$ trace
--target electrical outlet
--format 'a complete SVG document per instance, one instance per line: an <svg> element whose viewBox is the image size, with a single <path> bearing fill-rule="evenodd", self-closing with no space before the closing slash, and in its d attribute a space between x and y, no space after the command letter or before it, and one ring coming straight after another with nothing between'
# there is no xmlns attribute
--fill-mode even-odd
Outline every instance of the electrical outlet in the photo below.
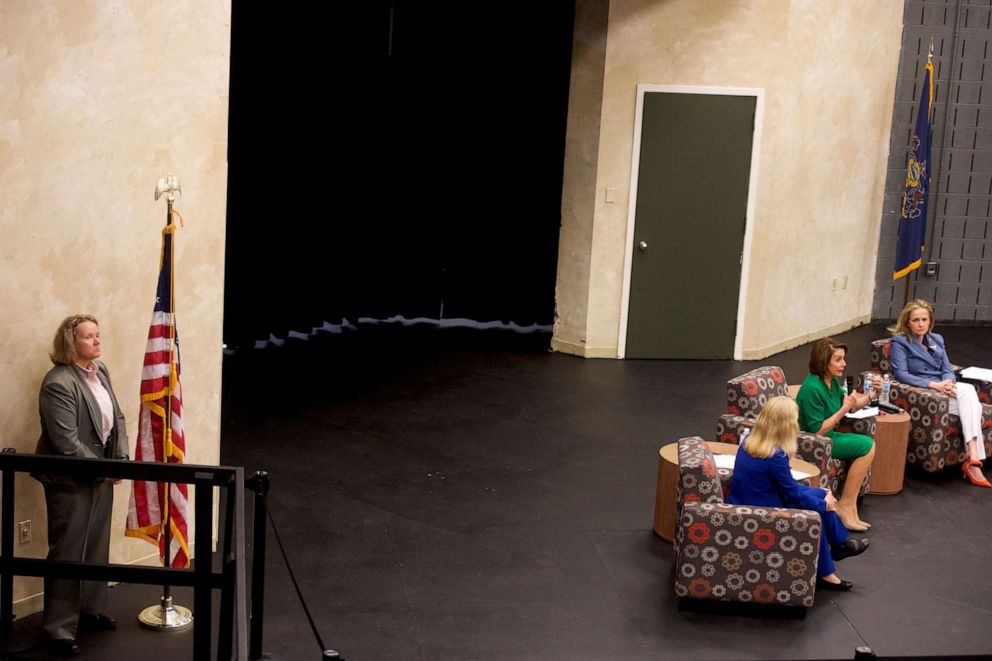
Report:
<svg viewBox="0 0 992 661"><path fill-rule="evenodd" d="M18 526L20 544L30 544L32 540L32 523L30 519L19 523Z"/></svg>

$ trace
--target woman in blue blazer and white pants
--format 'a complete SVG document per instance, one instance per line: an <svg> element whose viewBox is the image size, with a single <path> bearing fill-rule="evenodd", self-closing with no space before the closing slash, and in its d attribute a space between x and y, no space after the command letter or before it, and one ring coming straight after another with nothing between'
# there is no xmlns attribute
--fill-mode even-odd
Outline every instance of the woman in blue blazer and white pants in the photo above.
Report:
<svg viewBox="0 0 992 661"><path fill-rule="evenodd" d="M961 418L962 432L966 442L967 456L962 466L963 476L976 486L992 487L981 471L982 462L986 455L981 429L982 419L982 409L974 387L970 384L957 382L945 349L944 340L939 334L933 333L933 309L926 301L918 299L908 303L901 312L890 347L890 361L892 374L899 381L916 387L933 389L950 397L949 411Z"/></svg>

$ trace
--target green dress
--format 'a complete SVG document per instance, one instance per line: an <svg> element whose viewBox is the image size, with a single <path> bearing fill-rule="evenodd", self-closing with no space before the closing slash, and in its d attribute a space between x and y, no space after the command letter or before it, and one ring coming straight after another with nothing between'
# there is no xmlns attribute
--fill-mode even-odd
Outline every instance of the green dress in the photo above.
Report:
<svg viewBox="0 0 992 661"><path fill-rule="evenodd" d="M796 399L799 409L799 425L803 431L817 433L823 425L824 421L838 411L843 404L844 392L837 378L832 378L829 389L822 379L810 373L801 386ZM824 434L833 440L832 458L850 460L866 455L873 447L873 439L865 435L832 430Z"/></svg>

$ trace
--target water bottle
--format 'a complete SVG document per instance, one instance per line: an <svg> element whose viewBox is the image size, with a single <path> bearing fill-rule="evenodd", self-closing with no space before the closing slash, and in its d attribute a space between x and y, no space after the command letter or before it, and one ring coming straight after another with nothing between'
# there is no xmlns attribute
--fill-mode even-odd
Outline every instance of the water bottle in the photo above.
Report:
<svg viewBox="0 0 992 661"><path fill-rule="evenodd" d="M889 405L890 387L890 382L887 374L883 376L883 381L881 394L879 398L879 404Z"/></svg>
<svg viewBox="0 0 992 661"><path fill-rule="evenodd" d="M863 375L863 393L869 397L869 404L872 399L874 399L873 394L874 389L873 386L873 372L867 370Z"/></svg>

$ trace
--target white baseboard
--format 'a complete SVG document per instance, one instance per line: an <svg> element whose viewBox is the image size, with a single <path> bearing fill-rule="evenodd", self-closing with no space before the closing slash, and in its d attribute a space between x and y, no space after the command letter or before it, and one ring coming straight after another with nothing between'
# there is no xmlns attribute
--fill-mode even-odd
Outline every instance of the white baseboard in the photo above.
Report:
<svg viewBox="0 0 992 661"><path fill-rule="evenodd" d="M580 343L567 341L556 338L552 338L551 343L552 350L586 358L598 358L617 359L617 348L613 346L593 347Z"/></svg>
<svg viewBox="0 0 992 661"><path fill-rule="evenodd" d="M15 617L20 618L39 612L43 611L43 601L44 593L40 592L14 601L12 606ZM157 552L123 564L132 565L140 565L153 566L159 564L159 557ZM114 585L113 581L110 585Z"/></svg>
<svg viewBox="0 0 992 661"><path fill-rule="evenodd" d="M805 344L810 341L840 333L870 322L872 320L869 313L828 327L797 336L757 349L742 349L742 360L754 360L761 359L786 350Z"/></svg>

